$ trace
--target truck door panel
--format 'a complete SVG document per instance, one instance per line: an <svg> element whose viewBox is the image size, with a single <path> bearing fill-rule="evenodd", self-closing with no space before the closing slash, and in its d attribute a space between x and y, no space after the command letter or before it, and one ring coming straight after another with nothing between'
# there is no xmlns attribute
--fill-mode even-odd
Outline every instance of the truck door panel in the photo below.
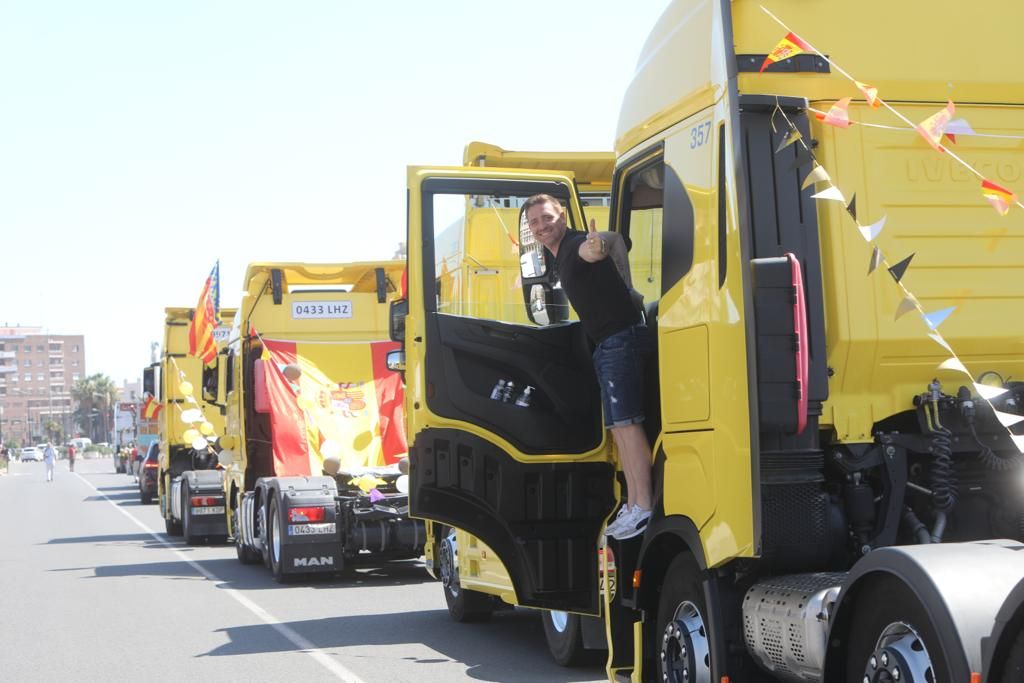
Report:
<svg viewBox="0 0 1024 683"><path fill-rule="evenodd" d="M534 316L534 272L521 270L521 207L529 196L546 192L565 204L571 229L585 224L570 174L491 168L409 170L409 308L406 332L406 378L412 391L408 420L411 439L410 514L466 530L495 551L508 570L520 605L598 614L597 545L602 525L614 506L614 468L607 460L599 391L591 362L591 350L579 323L563 307L550 316ZM511 400L491 399L499 380L514 382ZM529 385L529 405L515 405ZM557 296L548 296L544 305L563 305ZM559 290L552 279L544 282L549 292ZM537 325L551 319L564 322Z"/></svg>

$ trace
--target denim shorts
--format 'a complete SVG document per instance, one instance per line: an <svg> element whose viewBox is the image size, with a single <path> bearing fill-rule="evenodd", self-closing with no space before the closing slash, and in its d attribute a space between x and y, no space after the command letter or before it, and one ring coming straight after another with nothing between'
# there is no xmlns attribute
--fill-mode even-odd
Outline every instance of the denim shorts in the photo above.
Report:
<svg viewBox="0 0 1024 683"><path fill-rule="evenodd" d="M651 331L645 325L633 325L606 338L598 344L593 354L593 360L601 394L605 426L610 428L642 423L645 418L643 407L644 399L644 373L647 357L653 349Z"/></svg>

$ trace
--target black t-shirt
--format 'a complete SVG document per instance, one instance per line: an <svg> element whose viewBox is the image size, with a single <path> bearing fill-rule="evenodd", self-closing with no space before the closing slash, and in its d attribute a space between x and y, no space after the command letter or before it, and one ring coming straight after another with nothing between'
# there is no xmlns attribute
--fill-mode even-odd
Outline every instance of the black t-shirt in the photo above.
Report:
<svg viewBox="0 0 1024 683"><path fill-rule="evenodd" d="M563 289L577 312L585 332L595 343L599 343L607 337L642 321L640 313L611 258L606 258L595 263L588 263L579 256L580 245L586 240L586 233L568 229L560 244L555 262L555 267Z"/></svg>

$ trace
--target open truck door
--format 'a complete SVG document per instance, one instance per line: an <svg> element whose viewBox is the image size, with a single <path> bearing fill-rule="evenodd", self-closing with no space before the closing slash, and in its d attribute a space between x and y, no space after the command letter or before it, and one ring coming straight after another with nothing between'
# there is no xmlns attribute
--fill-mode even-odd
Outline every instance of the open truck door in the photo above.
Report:
<svg viewBox="0 0 1024 683"><path fill-rule="evenodd" d="M597 550L603 525L614 505L614 469L610 462L589 345L580 324L573 318L550 265L522 221L522 204L532 195L544 192L562 201L570 228L585 229L585 218L570 174L494 168L410 168L408 176L408 310L404 330L407 415L410 439L410 514L463 529L482 540L501 558L514 584L519 605L599 614ZM480 286L482 276L494 279L487 287ZM401 304L393 309L396 316L404 312Z"/></svg>

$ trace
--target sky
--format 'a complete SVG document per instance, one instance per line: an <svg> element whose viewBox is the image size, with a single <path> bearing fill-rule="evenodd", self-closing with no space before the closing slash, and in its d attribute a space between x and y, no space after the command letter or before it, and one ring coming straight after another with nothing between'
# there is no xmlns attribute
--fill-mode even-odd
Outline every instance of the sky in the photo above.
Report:
<svg viewBox="0 0 1024 683"><path fill-rule="evenodd" d="M165 306L194 306L210 269L220 259L222 308L238 305L246 264L255 261L337 262L390 259L405 233L405 166L415 164L460 165L465 144L475 139L518 150L611 150L620 103L643 44L669 0L518 0L514 3L460 0L351 2L344 0L260 1L2 0L0 10L0 324L41 326L53 334L85 334L87 372L108 374L118 384L136 379L150 359L150 342L160 340Z"/></svg>

